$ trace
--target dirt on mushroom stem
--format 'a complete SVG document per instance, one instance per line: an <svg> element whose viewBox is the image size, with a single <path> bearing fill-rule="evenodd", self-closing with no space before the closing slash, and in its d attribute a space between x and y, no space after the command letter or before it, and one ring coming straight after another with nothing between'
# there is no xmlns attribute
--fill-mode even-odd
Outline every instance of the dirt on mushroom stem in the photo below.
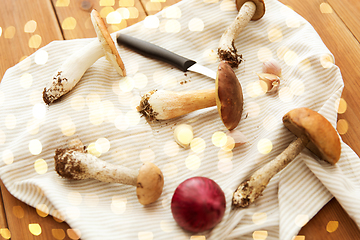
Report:
<svg viewBox="0 0 360 240"><path fill-rule="evenodd" d="M150 102L149 104L149 99L151 95L157 91L158 90L153 90L143 96L141 99L139 106L136 107L137 111L143 116L150 121L152 121L156 120L156 115L158 115L152 108Z"/></svg>
<svg viewBox="0 0 360 240"><path fill-rule="evenodd" d="M233 40L231 44L232 48L230 49L229 47L227 50L221 49L223 48L218 48L218 55L220 59L225 61L233 68L238 68L238 67L242 62L243 61L242 54L237 54L237 50L235 46L234 42Z"/></svg>

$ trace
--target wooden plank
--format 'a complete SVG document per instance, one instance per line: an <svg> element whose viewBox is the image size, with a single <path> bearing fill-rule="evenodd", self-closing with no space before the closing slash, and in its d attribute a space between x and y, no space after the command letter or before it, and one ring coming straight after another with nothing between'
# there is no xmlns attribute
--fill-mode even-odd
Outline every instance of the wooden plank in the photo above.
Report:
<svg viewBox="0 0 360 240"><path fill-rule="evenodd" d="M90 0L76 0L70 1L56 0L52 0L58 19L64 35L64 39L88 38L96 36L90 17L90 13L92 9L96 9L104 19L106 23L110 33L120 30L144 19L146 15L141 3L139 1L129 0L110 1ZM116 11L122 15L122 19L116 18L107 17L109 13Z"/></svg>
<svg viewBox="0 0 360 240"><path fill-rule="evenodd" d="M62 39L61 31L58 26L56 17L55 17L53 9L49 1L39 0L28 1L16 0L10 1L1 1L0 16L0 26L1 30L0 39L0 51L1 55L0 68L0 80L8 68L13 66L25 57L30 55L38 49L54 40L58 40ZM27 25L26 32L24 30Z"/></svg>
<svg viewBox="0 0 360 240"><path fill-rule="evenodd" d="M360 10L360 1L356 0L327 0L328 3L331 7L342 20L356 38L359 42L360 40L360 18L358 17Z"/></svg>
<svg viewBox="0 0 360 240"><path fill-rule="evenodd" d="M344 114L339 114L339 118L344 119L347 121L349 127L345 134L342 134L342 138L359 156L360 152L360 130L359 126L360 120L360 108L358 94L358 90L360 87L360 83L358 80L360 76L360 69L353 66L358 66L360 62L360 45L346 25L336 13L337 9L335 9L330 13L322 13L320 5L324 2L321 0L306 0L302 1L290 0L280 0L280 2L289 5L297 12L311 23L322 39L325 44L333 54L335 58L335 64L340 68L345 85L342 97L343 97L347 104L347 109Z"/></svg>
<svg viewBox="0 0 360 240"><path fill-rule="evenodd" d="M360 78L360 70L354 66L360 65L360 47L357 39L353 37L352 29L347 29L351 24L347 21L360 13L360 9L348 12L348 18L341 18L336 13L341 12L338 8L350 10L349 4L345 5L342 0L330 0L333 3L336 1L338 4L333 4L333 11L328 11L324 10L324 1L320 0L305 0L301 1L295 0L278 0L289 6L311 23L322 39L325 44L334 55L336 64L341 70L345 86L342 97L347 103L347 108L345 113L339 114L339 119L343 119L349 124L349 129L341 137L359 156L360 150L360 144L359 112L360 108L358 104L359 98L357 93L360 86L358 79ZM303 227L299 234L303 236L307 239L360 239L360 233L359 229L354 222L342 208L339 204L336 199L332 199L308 224ZM327 231L327 225L336 222L340 225L334 232Z"/></svg>

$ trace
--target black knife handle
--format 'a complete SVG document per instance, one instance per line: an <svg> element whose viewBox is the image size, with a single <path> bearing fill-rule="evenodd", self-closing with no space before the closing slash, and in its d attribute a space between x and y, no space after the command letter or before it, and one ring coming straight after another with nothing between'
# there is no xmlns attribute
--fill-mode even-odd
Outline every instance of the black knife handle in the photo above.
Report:
<svg viewBox="0 0 360 240"><path fill-rule="evenodd" d="M157 59L168 63L172 65L185 72L186 72L189 67L196 63L195 61L186 58L172 52L156 45L151 43L125 34L119 33L117 36L117 42L119 45L123 45L143 55L148 57Z"/></svg>

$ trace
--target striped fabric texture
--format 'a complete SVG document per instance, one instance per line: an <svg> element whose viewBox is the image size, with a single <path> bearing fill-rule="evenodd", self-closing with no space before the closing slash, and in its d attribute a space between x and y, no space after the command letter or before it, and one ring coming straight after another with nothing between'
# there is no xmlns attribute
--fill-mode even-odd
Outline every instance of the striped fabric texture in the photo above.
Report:
<svg viewBox="0 0 360 240"><path fill-rule="evenodd" d="M311 25L290 9L275 0L266 0L266 13L262 19L250 22L234 43L244 60L235 71L243 89L244 101L243 116L237 129L247 137L248 142L231 150L223 148L215 138L226 131L215 107L200 110L172 120L148 122L135 110L142 95L154 89L181 91L215 88L214 80L191 72L185 73L165 63L142 56L125 47L117 46L128 73L126 78L121 78L103 57L88 69L76 87L59 101L49 106L42 102L42 91L64 60L72 53L94 39L81 39L52 42L7 71L0 85L0 149L2 160L0 164L0 176L6 187L13 195L26 203L63 219L73 228L78 230L83 240L154 239L253 239L257 236L267 236L267 240L277 239L291 240L306 223L334 196L360 227L360 208L358 202L360 198L360 159L343 141L341 158L336 166L331 166L315 157L309 150L303 150L290 165L273 178L261 197L250 207L243 209L231 209L232 195L237 186L263 165L277 156L295 137L282 125L282 116L290 110L299 107L308 107L322 114L336 127L337 121L337 108L344 85L340 71L333 57ZM237 13L234 3L228 0L216 1L185 0L120 32L149 41L216 70L218 65L217 48L221 35L234 19ZM143 207L137 200L135 187L92 180L71 181L59 177L55 171L53 158L55 149L66 145L70 140L79 138L92 152L104 161L136 169L144 162L151 161L163 171L165 182L163 194L155 203ZM172 218L170 207L173 192L182 181L193 176L203 176L211 178L219 184L225 193L227 201L226 213L222 221L211 231L194 234L182 230ZM257 88L258 74L262 71L262 62L274 57L282 66L282 74L280 88L277 92L264 94ZM173 129L182 122L193 126L194 140L189 149L181 148L174 142Z"/></svg>

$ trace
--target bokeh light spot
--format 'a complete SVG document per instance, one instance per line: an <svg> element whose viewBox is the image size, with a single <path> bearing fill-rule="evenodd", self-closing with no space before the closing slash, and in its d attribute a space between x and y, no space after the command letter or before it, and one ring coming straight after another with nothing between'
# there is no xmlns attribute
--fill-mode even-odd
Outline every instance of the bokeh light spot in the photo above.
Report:
<svg viewBox="0 0 360 240"><path fill-rule="evenodd" d="M138 239L141 240L153 240L153 236L154 237L152 232L138 232Z"/></svg>
<svg viewBox="0 0 360 240"><path fill-rule="evenodd" d="M40 204L36 205L36 211L37 213L40 217L44 217L43 218L48 216L50 211L49 210L48 206L45 204Z"/></svg>
<svg viewBox="0 0 360 240"><path fill-rule="evenodd" d="M116 214L122 214L126 211L127 205L127 198L119 196L114 196L112 197L111 208L112 212Z"/></svg>
<svg viewBox="0 0 360 240"><path fill-rule="evenodd" d="M119 6L124 7L133 7L135 5L135 1L133 0L119 0Z"/></svg>
<svg viewBox="0 0 360 240"><path fill-rule="evenodd" d="M70 191L67 196L67 198L70 204L74 206L78 206L81 205L82 201L82 196L79 192L75 191Z"/></svg>
<svg viewBox="0 0 360 240"><path fill-rule="evenodd" d="M195 17L193 18L189 21L188 26L189 30L193 32L200 32L204 30L204 23L202 19Z"/></svg>
<svg viewBox="0 0 360 240"><path fill-rule="evenodd" d="M253 240L265 240L268 236L268 232L266 231L254 231L253 234Z"/></svg>
<svg viewBox="0 0 360 240"><path fill-rule="evenodd" d="M273 28L268 29L268 38L270 42L281 42L283 40L283 36L282 31L278 28L275 27Z"/></svg>
<svg viewBox="0 0 360 240"><path fill-rule="evenodd" d="M169 33L176 33L180 32L181 29L181 25L179 21L175 19L169 19L171 20L166 20L165 27L165 31Z"/></svg>
<svg viewBox="0 0 360 240"><path fill-rule="evenodd" d="M65 7L69 6L70 2L70 0L57 0L55 6L58 7Z"/></svg>
<svg viewBox="0 0 360 240"><path fill-rule="evenodd" d="M162 8L161 3L158 1L148 1L145 6L145 9L149 12L157 12L161 10Z"/></svg>
<svg viewBox="0 0 360 240"><path fill-rule="evenodd" d="M190 240L206 240L206 236L200 235L194 235L190 237Z"/></svg>
<svg viewBox="0 0 360 240"><path fill-rule="evenodd" d="M134 82L132 78L130 77L126 77L122 78L119 82L119 86L120 90L122 90L124 92L129 92L133 90L134 86Z"/></svg>
<svg viewBox="0 0 360 240"><path fill-rule="evenodd" d="M120 24L122 20L122 14L117 11L112 11L114 12L110 12L106 17L106 22L109 24Z"/></svg>
<svg viewBox="0 0 360 240"><path fill-rule="evenodd" d="M349 128L349 124L348 124L347 120L343 119L339 119L341 120L338 120L337 125L337 131L338 131L340 135L342 135L346 134Z"/></svg>
<svg viewBox="0 0 360 240"><path fill-rule="evenodd" d="M234 1L228 0L223 0L222 2L221 0L220 6L220 10L223 11L237 11L236 6Z"/></svg>
<svg viewBox="0 0 360 240"><path fill-rule="evenodd" d="M205 152L204 151L206 147L206 144L204 140L202 138L196 137L198 138L194 138L190 143L190 146L191 150L197 153Z"/></svg>
<svg viewBox="0 0 360 240"><path fill-rule="evenodd" d="M305 236L299 235L298 236L294 236L292 240L305 240Z"/></svg>
<svg viewBox="0 0 360 240"><path fill-rule="evenodd" d="M227 137L226 139L226 134L224 132L218 131L216 132L212 135L212 142L215 146L220 147L224 146L226 143Z"/></svg>
<svg viewBox="0 0 360 240"><path fill-rule="evenodd" d="M133 78L133 81L136 88L141 89L145 88L147 86L148 80L147 76L144 74L140 73L136 73Z"/></svg>
<svg viewBox="0 0 360 240"><path fill-rule="evenodd" d="M109 6L107 6L103 7L100 11L100 13L99 13L102 18L106 19L108 15L109 14L115 11L113 7Z"/></svg>
<svg viewBox="0 0 360 240"><path fill-rule="evenodd" d="M278 93L280 100L286 103L287 102L291 102L293 99L293 95L291 89L288 87L284 87L280 89Z"/></svg>
<svg viewBox="0 0 360 240"><path fill-rule="evenodd" d="M68 17L64 19L64 22L63 20L61 27L62 25L62 29L67 30L71 30L75 29L75 28L77 24L77 22L75 18L72 17Z"/></svg>
<svg viewBox="0 0 360 240"><path fill-rule="evenodd" d="M31 33L35 32L35 31L37 27L37 22L33 20L31 20L27 22L24 27L24 32L27 33Z"/></svg>
<svg viewBox="0 0 360 240"><path fill-rule="evenodd" d="M273 146L272 142L268 139L264 138L258 141L257 147L258 151L262 154L267 154L271 152L273 147Z"/></svg>
<svg viewBox="0 0 360 240"><path fill-rule="evenodd" d="M305 214L300 214L296 216L295 220L295 224L300 227L301 227L305 226L308 222L309 220L309 216Z"/></svg>
<svg viewBox="0 0 360 240"><path fill-rule="evenodd" d="M97 157L100 157L101 155L101 151L100 153L96 147L96 144L94 143L90 143L87 147L87 149L88 153L89 153Z"/></svg>
<svg viewBox="0 0 360 240"><path fill-rule="evenodd" d="M338 221L329 221L327 224L326 228L327 232L331 233L336 231L337 230L339 225Z"/></svg>
<svg viewBox="0 0 360 240"><path fill-rule="evenodd" d="M325 13L324 14L328 13L332 13L333 11L332 7L327 3L324 2L320 4L320 9L321 13Z"/></svg>
<svg viewBox="0 0 360 240"><path fill-rule="evenodd" d="M64 239L66 236L65 231L62 229L53 229L51 230L52 234L52 235L55 239L60 240Z"/></svg>
<svg viewBox="0 0 360 240"><path fill-rule="evenodd" d="M266 47L262 47L258 50L257 54L258 58L261 62L269 61L268 60L273 58L273 55L270 49Z"/></svg>
<svg viewBox="0 0 360 240"><path fill-rule="evenodd" d="M72 229L68 228L66 232L70 239L75 240L77 240L81 238L81 233L79 229Z"/></svg>
<svg viewBox="0 0 360 240"><path fill-rule="evenodd" d="M290 50L286 52L284 56L284 60L287 65L292 66L296 65L298 62L298 56L296 52Z"/></svg>
<svg viewBox="0 0 360 240"><path fill-rule="evenodd" d="M9 229L7 228L1 228L0 231L0 235L5 239L10 239L11 237L11 233Z"/></svg>
<svg viewBox="0 0 360 240"><path fill-rule="evenodd" d="M174 18L172 19L177 18L181 18L182 13L180 8L177 6L168 6L170 7L166 7L162 13L164 18Z"/></svg>
<svg viewBox="0 0 360 240"><path fill-rule="evenodd" d="M34 60L37 65L43 65L47 63L48 59L48 54L45 50L39 49L41 50L36 51Z"/></svg>
<svg viewBox="0 0 360 240"><path fill-rule="evenodd" d="M201 159L196 155L191 154L191 155L188 156L185 161L185 164L188 169L193 171L198 169L200 167L201 163Z"/></svg>
<svg viewBox="0 0 360 240"><path fill-rule="evenodd" d="M20 84L22 88L27 89L31 87L33 80L33 78L31 74L29 73L25 73L21 76L20 80Z"/></svg>
<svg viewBox="0 0 360 240"><path fill-rule="evenodd" d="M139 17L139 10L135 7L129 7L127 8L129 12L129 19L135 19Z"/></svg>
<svg viewBox="0 0 360 240"><path fill-rule="evenodd" d="M24 210L21 206L17 205L18 206L13 206L12 211L15 217L20 219L24 217L25 213L24 214Z"/></svg>
<svg viewBox="0 0 360 240"><path fill-rule="evenodd" d="M261 111L259 104L255 102L249 102L247 108L248 117L253 118L257 117L260 113L260 109Z"/></svg>
<svg viewBox="0 0 360 240"><path fill-rule="evenodd" d="M174 138L177 143L181 146L184 147L188 147L188 146L191 142L193 139L193 130L191 125L187 124L181 124L177 126L176 127L174 130Z"/></svg>
<svg viewBox="0 0 360 240"><path fill-rule="evenodd" d="M38 236L42 233L42 229L40 225L37 223L31 223L33 224L29 224L28 227L29 230L31 234L35 235L33 236Z"/></svg>
<svg viewBox="0 0 360 240"><path fill-rule="evenodd" d="M8 165L13 163L14 161L14 156L11 150L7 149L3 151L2 154L2 159L4 163Z"/></svg>
<svg viewBox="0 0 360 240"><path fill-rule="evenodd" d="M256 223L254 224L259 225L265 223L267 219L267 214L264 212L257 212L253 214L252 219L253 223Z"/></svg>
<svg viewBox="0 0 360 240"><path fill-rule="evenodd" d="M76 127L74 123L73 122L70 117L69 118L63 121L60 126L62 133L66 136L70 136L74 135L76 131Z"/></svg>
<svg viewBox="0 0 360 240"><path fill-rule="evenodd" d="M126 8L122 7L117 9L116 8L116 13L117 11L120 15L122 19L130 19L128 18L132 17L129 8Z"/></svg>
<svg viewBox="0 0 360 240"><path fill-rule="evenodd" d="M344 100L346 99L340 98L336 100L335 103L335 108L339 114L342 114L346 112L347 108L347 102Z"/></svg>
<svg viewBox="0 0 360 240"><path fill-rule="evenodd" d="M332 68L330 67L334 66L334 61L333 57L329 54L325 54L320 57L320 62L324 69L325 68Z"/></svg>
<svg viewBox="0 0 360 240"><path fill-rule="evenodd" d="M34 139L30 141L28 146L29 150L32 155L39 155L42 151L42 146L41 142L37 139Z"/></svg>
<svg viewBox="0 0 360 240"><path fill-rule="evenodd" d="M148 149L144 149L141 151L139 156L141 161L144 163L149 162L153 162L155 159L155 155L154 151L150 148L146 148Z"/></svg>
<svg viewBox="0 0 360 240"><path fill-rule="evenodd" d="M165 232L172 232L174 230L174 226L172 221L161 220L160 225L161 229Z"/></svg>
<svg viewBox="0 0 360 240"><path fill-rule="evenodd" d="M286 25L290 28L298 28L300 27L300 23L299 19L294 16L288 16L286 19Z"/></svg>
<svg viewBox="0 0 360 240"><path fill-rule="evenodd" d="M34 167L35 171L39 174L43 174L47 173L48 167L48 166L45 160L43 159L37 159L34 164Z"/></svg>
<svg viewBox="0 0 360 240"><path fill-rule="evenodd" d="M16 30L14 26L10 26L6 28L4 33L4 37L7 39L12 39L14 36L16 32Z"/></svg>
<svg viewBox="0 0 360 240"><path fill-rule="evenodd" d="M95 146L99 152L104 153L108 152L110 149L110 141L108 139L104 138L100 138L96 140L95 145Z"/></svg>
<svg viewBox="0 0 360 240"><path fill-rule="evenodd" d="M288 47L284 46L280 46L277 50L276 52L279 59L283 60L286 53L287 52L289 51Z"/></svg>
<svg viewBox="0 0 360 240"><path fill-rule="evenodd" d="M31 36L29 40L28 45L31 48L39 48L42 42L42 37L40 35L36 34L36 35Z"/></svg>
<svg viewBox="0 0 360 240"><path fill-rule="evenodd" d="M154 28L158 28L160 24L160 21L158 17L153 15L150 15L146 17L143 22L145 28L154 29Z"/></svg>

